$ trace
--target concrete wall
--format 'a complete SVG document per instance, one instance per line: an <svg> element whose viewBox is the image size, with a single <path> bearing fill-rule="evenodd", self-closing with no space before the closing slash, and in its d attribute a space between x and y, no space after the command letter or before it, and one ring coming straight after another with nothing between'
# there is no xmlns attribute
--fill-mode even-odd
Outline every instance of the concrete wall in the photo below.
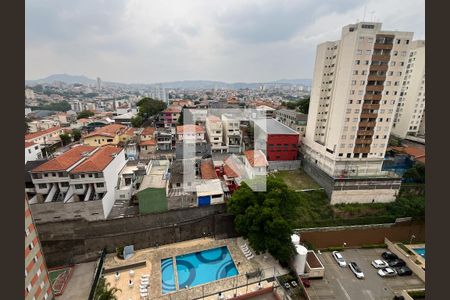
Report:
<svg viewBox="0 0 450 300"><path fill-rule="evenodd" d="M114 252L116 247L133 244L136 250L149 247L183 241L208 236L215 236L221 238L237 236L233 226L233 217L225 213L225 204L202 207L176 210L157 214L151 214L134 217L94 221L90 222L82 219L70 221L41 223L37 224L44 254L50 267L67 263L68 261L78 263L92 260L98 258L98 252L105 247L109 253Z"/></svg>
<svg viewBox="0 0 450 300"><path fill-rule="evenodd" d="M117 176L121 169L126 165L125 152L123 149L112 161L105 169L103 173L106 184L106 188L107 192L102 198L104 217L106 218L109 214L114 204L115 200L115 192L118 182Z"/></svg>
<svg viewBox="0 0 450 300"><path fill-rule="evenodd" d="M383 203L395 201L398 191L393 189L366 189L362 190L349 190L333 191L331 196L330 203L331 205L342 203L372 203L372 201L375 203Z"/></svg>
<svg viewBox="0 0 450 300"><path fill-rule="evenodd" d="M36 223L51 222L61 220L67 220L83 218L90 221L105 219L104 218L102 200L95 200L94 201L80 202L71 202L67 203L59 202L55 202L31 204L30 206L34 219Z"/></svg>
<svg viewBox="0 0 450 300"><path fill-rule="evenodd" d="M269 165L268 168L270 171L275 170L294 170L299 169L301 165L301 161L299 160L293 160L291 161L268 161Z"/></svg>

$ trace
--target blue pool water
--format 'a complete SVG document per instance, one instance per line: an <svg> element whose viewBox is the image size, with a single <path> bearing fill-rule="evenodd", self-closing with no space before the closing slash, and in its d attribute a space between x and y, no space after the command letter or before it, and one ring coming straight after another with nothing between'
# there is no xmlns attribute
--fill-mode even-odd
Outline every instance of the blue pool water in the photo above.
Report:
<svg viewBox="0 0 450 300"><path fill-rule="evenodd" d="M413 248L414 252L415 252L421 256L425 259L425 247L423 248Z"/></svg>
<svg viewBox="0 0 450 300"><path fill-rule="evenodd" d="M215 248L193 253L182 255L176 257L176 267L178 278L178 288L182 289L186 287L191 287L217 280L237 275L238 272L233 260L226 246ZM172 257L161 261L162 275L162 281L163 293L167 293L175 290L174 273L172 261Z"/></svg>

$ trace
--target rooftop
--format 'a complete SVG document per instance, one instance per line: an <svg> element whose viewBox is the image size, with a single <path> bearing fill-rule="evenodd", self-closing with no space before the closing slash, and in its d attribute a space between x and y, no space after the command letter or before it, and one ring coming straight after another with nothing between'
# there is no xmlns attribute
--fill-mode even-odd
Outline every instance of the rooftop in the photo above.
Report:
<svg viewBox="0 0 450 300"><path fill-rule="evenodd" d="M270 118L266 119L262 119L254 120L255 125L257 126L266 133L269 134L283 134L298 135L299 133L285 125L274 119Z"/></svg>
<svg viewBox="0 0 450 300"><path fill-rule="evenodd" d="M37 144L33 142L29 142L25 141L25 148L28 148L35 145Z"/></svg>
<svg viewBox="0 0 450 300"><path fill-rule="evenodd" d="M279 114L283 114L288 115L294 117L296 121L307 121L308 115L294 110L286 109L280 109L275 113Z"/></svg>
<svg viewBox="0 0 450 300"><path fill-rule="evenodd" d="M252 167L263 167L268 166L268 163L266 157L262 151L260 150L246 150L244 154Z"/></svg>
<svg viewBox="0 0 450 300"><path fill-rule="evenodd" d="M156 144L156 140L152 139L144 141L142 141L138 144L141 146L155 146Z"/></svg>
<svg viewBox="0 0 450 300"><path fill-rule="evenodd" d="M60 130L61 128L60 126L56 126L45 130L39 131L25 135L25 139L26 141L29 140L34 139L43 135L45 135L53 132L56 131Z"/></svg>
<svg viewBox="0 0 450 300"><path fill-rule="evenodd" d="M201 161L201 178L204 179L218 179L218 177L216 173L213 165L213 161L210 159L205 159Z"/></svg>
<svg viewBox="0 0 450 300"><path fill-rule="evenodd" d="M104 170L111 162L114 159L115 155L123 151L123 148L110 145L107 145L102 147L90 156L84 161L73 169L70 171L73 173L95 172L99 172Z"/></svg>
<svg viewBox="0 0 450 300"><path fill-rule="evenodd" d="M200 133L204 133L205 131L204 127L203 126L188 124L186 125L181 125L176 127L176 130L177 134L188 133L195 133L193 132Z"/></svg>
<svg viewBox="0 0 450 300"><path fill-rule="evenodd" d="M99 128L84 137L99 136L99 135L102 136L114 137L118 134L125 130L127 128L125 125L117 124L111 124Z"/></svg>
<svg viewBox="0 0 450 300"><path fill-rule="evenodd" d="M221 181L218 179L214 179L210 180L207 180L200 183L196 186L197 197L198 196L202 196L214 194L222 194L223 192Z"/></svg>
<svg viewBox="0 0 450 300"><path fill-rule="evenodd" d="M92 152L97 147L84 145L82 145L72 148L64 153L54 158L32 170L34 172L57 171L64 171L79 161L83 156L83 154Z"/></svg>
<svg viewBox="0 0 450 300"><path fill-rule="evenodd" d="M141 135L154 135L154 134L156 130L156 128L152 127L145 127L143 131L142 130Z"/></svg>
<svg viewBox="0 0 450 300"><path fill-rule="evenodd" d="M397 152L404 153L410 156L414 157L414 159L423 163L425 163L425 158L426 156L425 151L426 150L415 147L409 146L404 146L400 147L393 147L389 148Z"/></svg>

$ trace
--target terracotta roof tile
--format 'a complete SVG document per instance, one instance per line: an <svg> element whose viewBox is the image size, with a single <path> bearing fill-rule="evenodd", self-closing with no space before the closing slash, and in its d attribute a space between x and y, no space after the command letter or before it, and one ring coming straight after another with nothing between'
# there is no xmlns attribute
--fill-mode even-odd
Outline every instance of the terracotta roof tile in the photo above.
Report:
<svg viewBox="0 0 450 300"><path fill-rule="evenodd" d="M32 147L30 146L36 145L37 145L37 144L33 142L29 142L25 141L25 148Z"/></svg>
<svg viewBox="0 0 450 300"><path fill-rule="evenodd" d="M97 147L91 146L82 145L78 146L72 148L64 153L52 159L32 170L34 172L57 171L64 171L66 170L77 162L83 157L82 154L84 153L93 151Z"/></svg>
<svg viewBox="0 0 450 300"><path fill-rule="evenodd" d="M212 160L208 159L210 160L203 160L202 159L200 168L201 170L201 178L204 179L218 179L218 177L215 171Z"/></svg>
<svg viewBox="0 0 450 300"><path fill-rule="evenodd" d="M155 131L156 131L156 128L152 127L145 127L141 134L142 135L154 135Z"/></svg>
<svg viewBox="0 0 450 300"><path fill-rule="evenodd" d="M139 146L140 145L141 146L151 146L156 145L156 141L153 139L149 140L148 140L140 142Z"/></svg>
<svg viewBox="0 0 450 300"><path fill-rule="evenodd" d="M124 131L127 127L123 125L119 124L111 124L99 128L92 132L86 135L85 137L98 136L103 136L114 137Z"/></svg>
<svg viewBox="0 0 450 300"><path fill-rule="evenodd" d="M61 129L61 127L60 126L57 126L44 130L32 133L25 135L25 140L31 140L41 136Z"/></svg>
<svg viewBox="0 0 450 300"><path fill-rule="evenodd" d="M204 133L205 131L204 127L199 125L196 125L189 124L185 125L181 125L176 127L176 130L177 134L186 133L195 133L193 132L200 133Z"/></svg>
<svg viewBox="0 0 450 300"><path fill-rule="evenodd" d="M110 163L114 159L113 155L122 152L123 148L110 145L106 145L97 150L95 153L90 156L83 162L70 171L73 173L96 172L102 172Z"/></svg>
<svg viewBox="0 0 450 300"><path fill-rule="evenodd" d="M268 166L268 163L266 157L262 151L260 150L246 150L244 154L252 167L259 167Z"/></svg>

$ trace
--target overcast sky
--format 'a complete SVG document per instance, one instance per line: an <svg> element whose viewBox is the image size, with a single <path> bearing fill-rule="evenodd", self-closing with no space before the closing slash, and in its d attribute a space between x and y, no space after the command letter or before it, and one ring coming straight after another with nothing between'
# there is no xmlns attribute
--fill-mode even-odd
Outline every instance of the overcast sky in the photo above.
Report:
<svg viewBox="0 0 450 300"><path fill-rule="evenodd" d="M317 44L330 40L339 39L342 26L362 20L365 12L365 21L381 21L385 30L414 31L414 39L425 39L425 0L291 0L142 0L26 0L26 79L39 79L55 73L82 74L92 78L99 76L102 80L129 83L149 83L182 80L217 80L231 82L244 81L248 82L267 81L285 78L311 78Z"/></svg>

